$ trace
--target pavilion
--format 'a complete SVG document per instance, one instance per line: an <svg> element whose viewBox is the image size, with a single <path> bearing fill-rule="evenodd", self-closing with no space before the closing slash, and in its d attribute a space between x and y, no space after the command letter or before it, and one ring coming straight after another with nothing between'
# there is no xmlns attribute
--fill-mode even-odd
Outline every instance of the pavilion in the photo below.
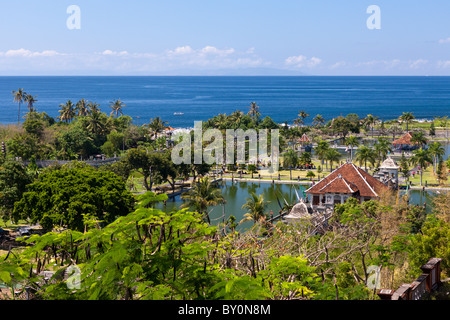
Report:
<svg viewBox="0 0 450 320"><path fill-rule="evenodd" d="M403 136L398 139L394 140L392 143L395 149L402 150L411 150L416 148L418 146L413 142L411 141L412 137L412 134L409 132Z"/></svg>
<svg viewBox="0 0 450 320"><path fill-rule="evenodd" d="M340 166L316 184L305 191L309 198L312 208L322 211L328 208L334 208L334 204L341 204L351 197L358 199L361 202L379 198L381 194L389 189L385 184L351 162L349 162Z"/></svg>

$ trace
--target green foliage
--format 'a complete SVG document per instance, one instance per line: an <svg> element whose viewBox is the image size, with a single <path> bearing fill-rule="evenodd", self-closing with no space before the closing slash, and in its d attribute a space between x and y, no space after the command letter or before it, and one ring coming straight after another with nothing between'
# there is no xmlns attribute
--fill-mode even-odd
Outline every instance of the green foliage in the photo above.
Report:
<svg viewBox="0 0 450 320"><path fill-rule="evenodd" d="M21 163L10 160L4 160L0 158L0 216L5 220L9 219L13 211L15 202L19 201L26 190L26 187L32 180Z"/></svg>
<svg viewBox="0 0 450 320"><path fill-rule="evenodd" d="M448 275L450 272L450 248L448 244L450 243L450 225L442 220L438 219L431 214L425 221L420 233L418 233L410 237L410 241L408 247L409 256L408 257L411 265L411 269L416 272L420 272L420 267L424 264L432 257L438 257L443 259L442 264L442 270Z"/></svg>
<svg viewBox="0 0 450 320"><path fill-rule="evenodd" d="M88 166L83 167L78 164L57 170L44 171L37 180L28 186L28 191L24 193L22 199L15 204L14 215L15 220L29 218L33 224L39 222L44 229L49 230L56 226L64 226L76 230L84 230L84 219L90 217L109 222L113 221L117 216L125 215L130 211L133 201L132 195L126 190L124 182L117 176L111 172L100 172Z"/></svg>

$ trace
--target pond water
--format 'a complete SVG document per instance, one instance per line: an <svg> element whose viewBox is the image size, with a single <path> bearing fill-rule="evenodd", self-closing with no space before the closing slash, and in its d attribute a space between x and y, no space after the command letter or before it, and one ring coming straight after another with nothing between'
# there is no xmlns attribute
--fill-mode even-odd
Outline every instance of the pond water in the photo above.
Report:
<svg viewBox="0 0 450 320"><path fill-rule="evenodd" d="M265 200L269 202L266 211L269 215L272 210L274 216L278 215L285 199L289 203L297 202L297 193L301 198L304 192L310 187L296 184L274 184L266 182L257 183L249 182L239 182L223 181L216 184L221 189L226 201L225 205L220 205L215 207L211 207L210 218L212 224L217 224L222 222L224 217L226 221L231 215L235 216L238 225L237 230L244 231L252 226L252 222L246 222L239 224L244 217L246 210L242 209L242 205L246 203L246 199L253 191L257 195L263 194ZM410 190L411 194L410 203L421 205L426 201L430 208L430 198L434 194L429 191L423 192L420 190ZM170 211L174 209L178 209L184 202L180 195L166 202L165 209ZM424 194L428 194L428 197Z"/></svg>

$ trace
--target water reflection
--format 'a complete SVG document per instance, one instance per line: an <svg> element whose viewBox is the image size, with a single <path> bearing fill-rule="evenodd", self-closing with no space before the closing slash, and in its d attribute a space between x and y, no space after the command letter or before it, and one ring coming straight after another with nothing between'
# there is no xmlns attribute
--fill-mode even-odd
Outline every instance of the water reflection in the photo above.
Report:
<svg viewBox="0 0 450 320"><path fill-rule="evenodd" d="M210 217L212 223L215 224L221 223L232 215L236 217L236 223L238 223L243 219L246 212L241 206L245 203L247 198L254 191L256 195L263 194L265 200L269 202L267 209L268 215L272 211L274 216L278 215L281 208L287 203L291 204L297 202L297 195L303 198L303 192L307 190L308 186L304 185L298 185L263 183L257 183L224 181L217 184L222 189L222 193L226 201L225 205L221 205L211 208ZM431 207L431 200L434 194L432 191L410 190L410 204L415 205L421 205L426 204L429 211ZM165 209L170 211L178 208L184 203L179 195L172 200L167 201ZM244 231L252 226L253 222L246 222L238 225L237 230ZM403 190L401 194L405 194Z"/></svg>

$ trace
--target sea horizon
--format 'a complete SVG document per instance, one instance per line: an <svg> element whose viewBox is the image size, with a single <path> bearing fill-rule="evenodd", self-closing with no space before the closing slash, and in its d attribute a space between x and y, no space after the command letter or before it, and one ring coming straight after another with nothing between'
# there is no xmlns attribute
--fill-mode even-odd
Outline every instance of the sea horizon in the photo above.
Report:
<svg viewBox="0 0 450 320"><path fill-rule="evenodd" d="M37 97L36 110L46 112L53 117L57 118L59 106L69 100L75 103L82 98L99 103L101 111L109 113L109 102L120 98L127 107L123 108L123 113L132 117L133 122L140 125L157 116L168 122L170 126L180 128L192 128L195 121L205 121L220 113L229 114L237 110L247 112L251 102L256 102L260 108L262 117L269 116L276 122L291 124L301 109L310 114L305 123L309 125L316 114L321 114L326 120L356 112L361 118L370 113L386 121L397 118L404 112L413 112L417 119L429 120L447 115L450 108L450 76L377 76L333 76L300 75L296 76L233 75L153 75L149 76L135 75L40 75L29 76L0 76L0 124L17 124L18 105L13 100L11 91L21 88L28 93ZM21 117L27 112L26 104L21 105Z"/></svg>

